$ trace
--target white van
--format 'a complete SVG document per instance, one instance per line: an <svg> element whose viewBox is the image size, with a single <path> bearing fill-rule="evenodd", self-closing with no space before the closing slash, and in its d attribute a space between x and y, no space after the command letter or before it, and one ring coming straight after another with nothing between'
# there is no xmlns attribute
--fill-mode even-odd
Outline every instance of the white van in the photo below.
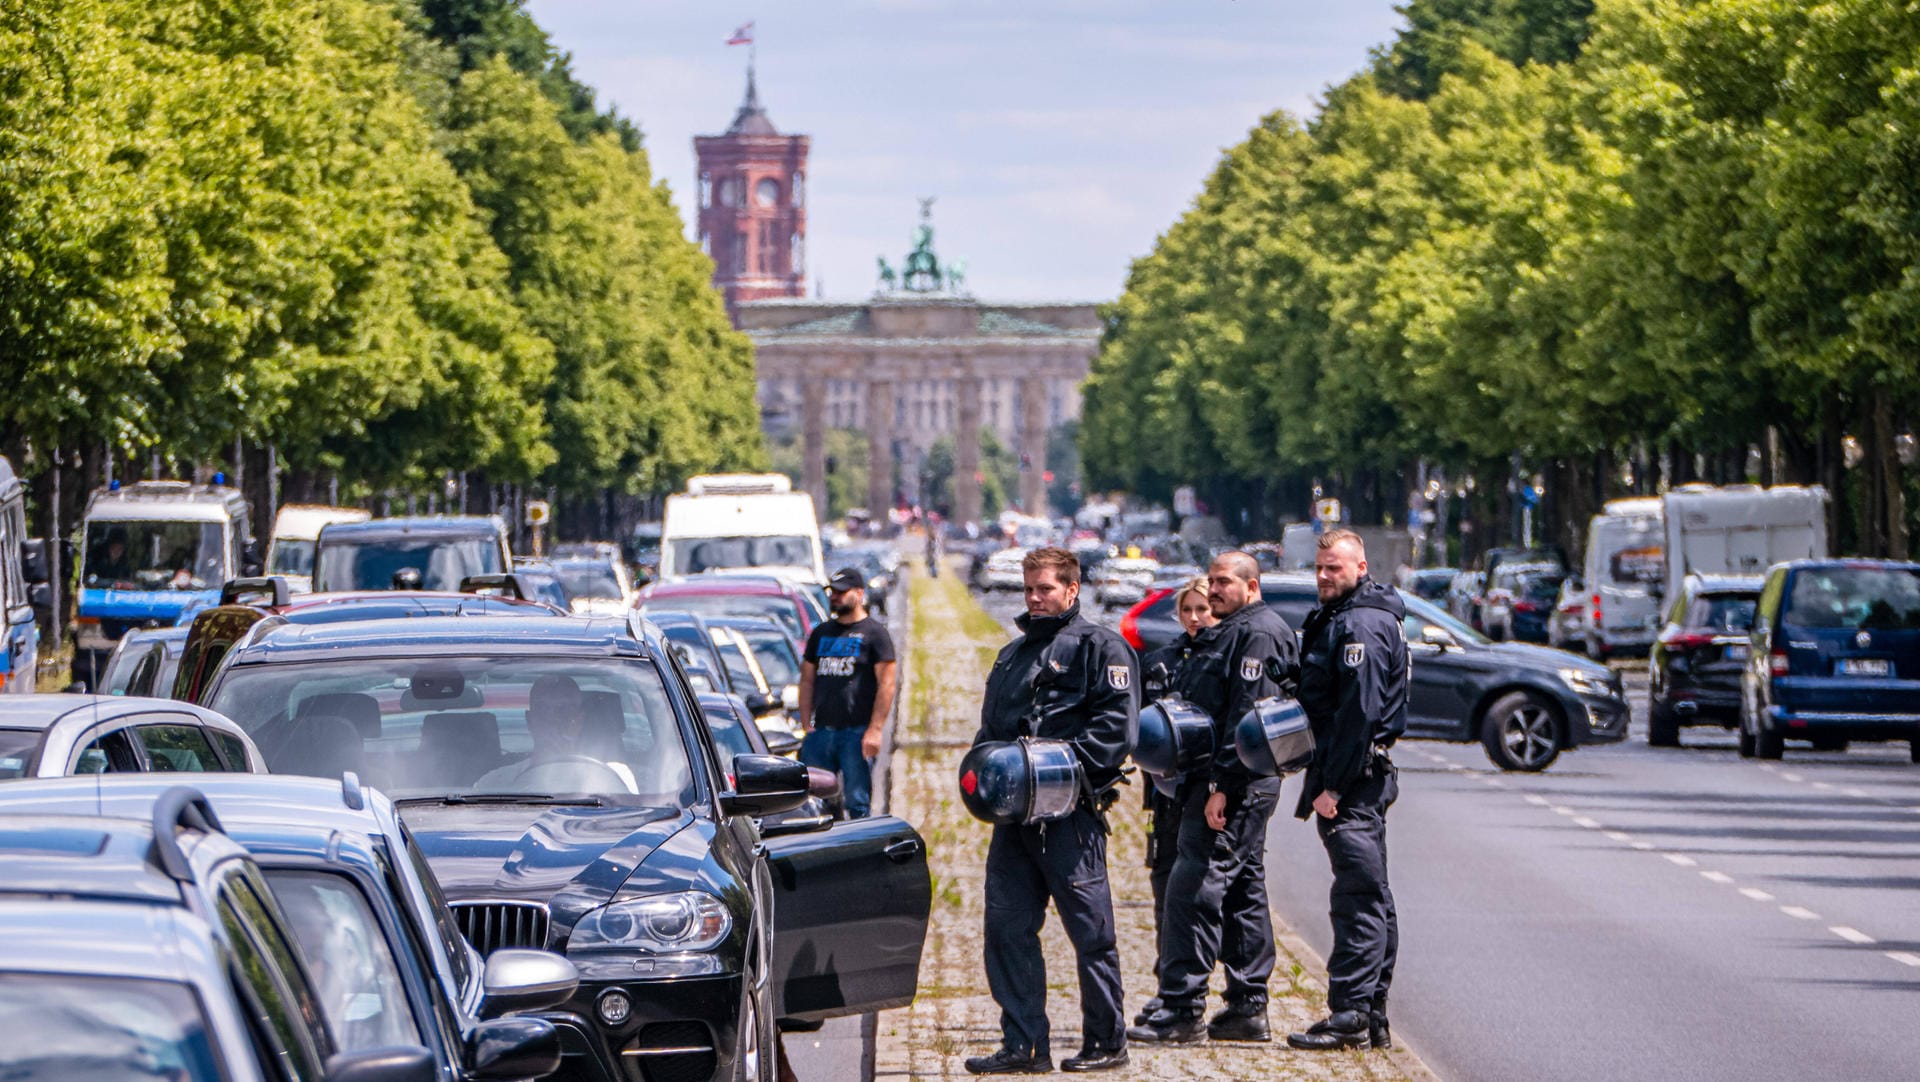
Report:
<svg viewBox="0 0 1920 1082"><path fill-rule="evenodd" d="M753 475L700 475L689 479L686 492L668 497L663 520L659 573L662 578L681 577L710 571L754 569L824 587L827 579L823 550L812 496L792 491L790 478L779 474Z"/></svg>
<svg viewBox="0 0 1920 1082"><path fill-rule="evenodd" d="M1658 497L1617 499L1606 503L1601 514L1593 516L1588 527L1582 578L1591 608L1583 621L1587 654L1602 660L1618 652L1648 650L1656 636L1662 607L1660 597L1665 575L1664 534L1661 501Z"/></svg>
<svg viewBox="0 0 1920 1082"><path fill-rule="evenodd" d="M1777 486L1770 488L1748 485L1718 487L1691 483L1668 492L1663 499L1666 541L1665 591L1668 598L1678 598L1685 578L1690 574L1763 575L1771 565L1789 560L1827 557L1826 491L1820 486Z"/></svg>
<svg viewBox="0 0 1920 1082"><path fill-rule="evenodd" d="M276 514L266 562L266 574L285 577L292 593L305 593L311 590L315 547L322 527L332 523L364 522L370 520L370 512L360 509L314 505L289 504L281 507Z"/></svg>

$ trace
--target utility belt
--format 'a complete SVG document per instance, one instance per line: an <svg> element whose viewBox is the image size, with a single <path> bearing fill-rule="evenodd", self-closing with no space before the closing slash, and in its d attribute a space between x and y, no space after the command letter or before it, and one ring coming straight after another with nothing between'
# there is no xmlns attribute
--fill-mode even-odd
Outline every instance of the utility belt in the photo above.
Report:
<svg viewBox="0 0 1920 1082"><path fill-rule="evenodd" d="M1376 743L1369 746L1366 763L1362 771L1362 777L1369 779L1385 776L1395 770L1390 754L1391 744Z"/></svg>

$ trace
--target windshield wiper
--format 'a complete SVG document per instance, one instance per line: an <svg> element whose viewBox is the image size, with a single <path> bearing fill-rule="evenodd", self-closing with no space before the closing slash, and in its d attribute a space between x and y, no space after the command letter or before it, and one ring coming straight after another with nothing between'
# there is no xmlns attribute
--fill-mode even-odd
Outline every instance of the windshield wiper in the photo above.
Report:
<svg viewBox="0 0 1920 1082"><path fill-rule="evenodd" d="M399 805L438 803L452 805L486 804L515 805L521 804L534 805L599 807L604 805L604 801L599 797L588 795L566 796L538 793L488 793L466 794L455 793L435 796L410 797L397 799L395 803Z"/></svg>

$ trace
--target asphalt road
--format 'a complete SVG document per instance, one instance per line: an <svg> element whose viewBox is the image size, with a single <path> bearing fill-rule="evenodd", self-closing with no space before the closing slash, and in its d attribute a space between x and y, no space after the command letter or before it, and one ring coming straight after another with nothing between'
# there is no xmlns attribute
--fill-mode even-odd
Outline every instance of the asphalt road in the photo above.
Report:
<svg viewBox="0 0 1920 1082"><path fill-rule="evenodd" d="M1627 674L1636 719L1628 743L1569 753L1542 775L1503 774L1477 746L1413 740L1397 750L1402 795L1389 817L1390 863L1403 936L1391 1010L1395 1028L1443 1079L1516 1080L1915 1078L1920 1048L1920 773L1901 744L1858 744L1848 752L1816 753L1791 744L1780 764L1738 759L1731 735L1717 729L1687 729L1680 749L1651 749L1644 742L1644 672ZM1268 838L1273 907L1324 958L1329 949L1326 857L1309 825L1277 817ZM1011 595L996 595L988 607L1009 617L1019 609ZM1298 781L1288 784L1280 806L1290 812Z"/></svg>

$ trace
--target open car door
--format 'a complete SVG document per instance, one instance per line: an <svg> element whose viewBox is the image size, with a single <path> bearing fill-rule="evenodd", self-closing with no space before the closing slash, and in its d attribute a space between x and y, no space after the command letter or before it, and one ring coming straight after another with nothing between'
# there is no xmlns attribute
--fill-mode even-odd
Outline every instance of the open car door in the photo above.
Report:
<svg viewBox="0 0 1920 1082"><path fill-rule="evenodd" d="M768 838L766 843L774 892L773 976L777 1017L813 1021L908 1005L913 1000L930 911L931 885L925 842L910 824L893 816L834 822L829 828Z"/></svg>

